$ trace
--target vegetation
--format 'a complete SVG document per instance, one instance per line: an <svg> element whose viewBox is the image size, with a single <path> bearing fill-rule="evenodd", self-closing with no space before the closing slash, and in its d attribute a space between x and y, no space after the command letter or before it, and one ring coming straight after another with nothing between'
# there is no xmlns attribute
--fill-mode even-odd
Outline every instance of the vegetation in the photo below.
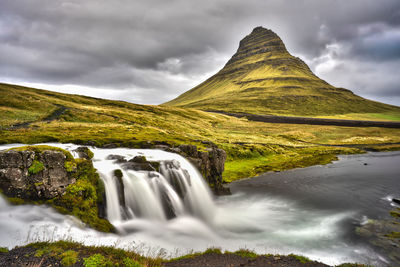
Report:
<svg viewBox="0 0 400 267"><path fill-rule="evenodd" d="M114 227L105 219L99 217L99 209L103 204L103 198L105 190L104 185L93 165L91 160L81 159L74 159L69 152L60 148L49 146L40 145L36 146L26 146L15 148L11 150L23 151L27 150L36 152L36 158L29 169L29 173L34 174L42 170L45 166L38 159L37 155L47 150L54 150L63 152L66 156L65 167L68 172L76 179L75 183L71 184L66 188L66 192L62 196L47 200L38 200L34 201L17 198L7 198L9 202L16 205L27 204L46 204L53 207L63 214L73 215L89 226L97 230L105 232L111 232L115 231Z"/></svg>
<svg viewBox="0 0 400 267"><path fill-rule="evenodd" d="M165 104L169 106L186 107L208 110L216 110L257 114L266 114L296 116L327 116L331 118L337 118L341 115L345 118L357 119L361 118L379 120L400 120L400 108L368 100L353 94L350 90L334 87L315 76L309 68L302 60L291 55L286 49L281 39L274 32L258 27L241 41L238 51L219 72L201 84Z"/></svg>
<svg viewBox="0 0 400 267"><path fill-rule="evenodd" d="M44 166L43 163L37 160L34 160L28 170L29 174L35 174L43 170L44 170Z"/></svg>
<svg viewBox="0 0 400 267"><path fill-rule="evenodd" d="M302 263L307 263L312 261L308 258L303 256L302 256L291 254L289 256L293 257Z"/></svg>
<svg viewBox="0 0 400 267"><path fill-rule="evenodd" d="M85 144L101 146L112 143L118 146L137 148L151 147L157 144L167 143L171 145L192 144L202 148L207 146L206 142L212 142L227 151L227 160L223 179L227 182L256 175L263 172L308 166L315 164L325 164L335 159L336 154L362 153L365 148L373 150L400 150L400 129L345 127L265 123L248 121L244 118L237 118L195 110L161 106L146 106L117 101L106 100L74 95L70 95L0 83L0 107L15 110L4 114L0 119L0 143L21 143L34 144L44 142L55 142ZM50 122L44 122L39 119L49 116L58 106L68 107L67 111L55 120ZM30 117L18 116L20 110L31 110L32 106L42 115L32 122ZM25 128L11 129L12 124L33 122ZM349 148L335 145L351 146Z"/></svg>
<svg viewBox="0 0 400 267"><path fill-rule="evenodd" d="M0 247L0 253L5 253L9 252L8 248L4 247Z"/></svg>
<svg viewBox="0 0 400 267"><path fill-rule="evenodd" d="M70 214L78 218L89 226L97 230L105 232L110 232L114 231L114 227L105 219L99 218L99 207L103 205L104 185L102 181L94 168L92 163L90 160L80 159L76 159L76 163L77 169L76 174L76 182L68 186L64 195L58 198L52 199L46 202L54 207L60 212L66 214Z"/></svg>
<svg viewBox="0 0 400 267"><path fill-rule="evenodd" d="M111 247L103 246L85 246L79 243L64 241L57 241L59 242L50 243L46 242L34 243L27 245L27 247L35 248L36 252L34 254L35 257L43 258L47 258L51 257L60 260L63 266L74 266L74 264L81 264L86 267L97 266L95 267L104 266L121 266L130 267L153 266L161 266L162 258L154 258L144 257L136 253Z"/></svg>

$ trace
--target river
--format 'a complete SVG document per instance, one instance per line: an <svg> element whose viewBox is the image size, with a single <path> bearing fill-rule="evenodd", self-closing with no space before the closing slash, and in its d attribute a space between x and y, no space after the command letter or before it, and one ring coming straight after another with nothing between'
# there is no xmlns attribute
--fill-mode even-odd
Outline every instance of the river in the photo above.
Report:
<svg viewBox="0 0 400 267"><path fill-rule="evenodd" d="M103 180L110 178L110 172L116 167L116 163L106 159L110 153L130 157L137 155L144 155L149 159L160 161L167 160L178 160L182 169L188 170L191 190L181 201L165 182L169 179L167 174L156 184L165 189L174 201L174 207L178 211L176 217L168 219L161 211L123 219L117 212L111 212L113 217L108 219L120 230L120 234L105 234L86 228L74 218L58 214L52 208L36 206L12 206L0 197L0 246L12 247L36 241L55 241L61 239L74 240L90 245L110 245L133 250L146 255L171 257L212 247L218 247L232 251L242 248L254 250L259 253L300 254L331 265L346 262L357 262L375 265L384 265L388 263L386 255L378 252L363 239L355 235L355 228L365 222L368 218L379 219L389 219L388 211L392 208L391 197L400 193L400 152L371 153L359 155L340 156L339 161L326 165L275 173L269 173L256 177L235 182L229 185L233 195L214 198L187 161L173 154L156 150L114 149L91 148L94 153L94 164L101 174ZM154 207L159 210L161 206L155 200L159 194L138 195L150 188L156 192L155 185L149 182L149 187L145 184L141 184L143 190L135 190L135 186L126 189L125 196L131 195L133 204L144 200L143 207ZM140 181L147 178L141 174L126 172L129 181ZM52 144L72 151L77 146L70 144ZM2 145L0 149L8 148L16 145ZM132 207L132 214L138 214ZM147 205L151 199L151 206Z"/></svg>

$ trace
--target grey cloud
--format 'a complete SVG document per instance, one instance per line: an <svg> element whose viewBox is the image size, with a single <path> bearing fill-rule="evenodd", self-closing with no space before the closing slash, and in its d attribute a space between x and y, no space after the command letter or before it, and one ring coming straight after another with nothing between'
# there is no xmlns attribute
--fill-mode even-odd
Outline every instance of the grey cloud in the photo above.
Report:
<svg viewBox="0 0 400 267"><path fill-rule="evenodd" d="M114 90L115 95L104 95L104 91L99 89L99 97L105 96L117 99L123 97L132 102L157 104L173 98L200 82L223 66L228 58L236 51L239 41L255 27L260 25L272 29L280 35L291 53L303 57L315 70L330 61L345 62L345 66L367 65L374 69L372 62L377 62L375 68L381 68L379 62L388 61L393 68L399 69L399 50L400 2L396 0L354 0L350 1L310 0L295 1L283 0L218 0L191 1L187 0L112 1L46 0L1 0L0 5L0 80L60 85L71 84ZM371 95L370 83L374 84L375 96L400 95L394 84L400 80L395 73L375 70L382 78L380 84L365 76L356 83L353 78L362 74L360 69L351 67L352 74L340 72L338 64L331 74L321 73L328 82L337 83L338 72L344 84L360 88L358 94ZM343 49L334 53L329 49L333 45L338 45ZM385 83L390 80L391 86Z"/></svg>

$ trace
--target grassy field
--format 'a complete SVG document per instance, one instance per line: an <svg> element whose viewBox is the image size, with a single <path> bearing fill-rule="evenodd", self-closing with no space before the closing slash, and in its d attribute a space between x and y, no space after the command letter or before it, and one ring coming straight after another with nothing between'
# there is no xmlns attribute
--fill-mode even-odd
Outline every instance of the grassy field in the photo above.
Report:
<svg viewBox="0 0 400 267"><path fill-rule="evenodd" d="M386 120L400 120L400 108L365 99L354 94L349 89L337 88L318 78L302 60L291 55L278 35L266 29L257 28L242 40L236 53L219 72L199 85L165 104L171 106L195 108L205 110L217 110L237 113L241 112L254 114L265 115L308 116L313 117L320 116L334 118Z"/></svg>
<svg viewBox="0 0 400 267"><path fill-rule="evenodd" d="M99 99L81 96L64 94L12 85L0 84L0 108L1 112L0 125L0 143L24 143L31 144L43 142L56 142L85 144L89 143L101 146L111 143L127 147L150 147L160 142L166 142L173 145L184 144L194 144L201 148L207 146L201 141L211 141L227 151L228 156L223 179L227 182L255 175L270 170L274 171L327 163L335 158L336 154L363 153L359 148L331 147L323 145L347 145L358 144L362 147L369 147L386 150L400 149L400 145L390 145L379 147L375 144L400 143L400 129L342 127L283 124L274 124L249 121L218 114L204 112L199 110L160 106L137 105L125 102ZM68 108L58 119L48 122L41 121L60 106ZM26 122L32 122L27 128L11 129L9 126Z"/></svg>

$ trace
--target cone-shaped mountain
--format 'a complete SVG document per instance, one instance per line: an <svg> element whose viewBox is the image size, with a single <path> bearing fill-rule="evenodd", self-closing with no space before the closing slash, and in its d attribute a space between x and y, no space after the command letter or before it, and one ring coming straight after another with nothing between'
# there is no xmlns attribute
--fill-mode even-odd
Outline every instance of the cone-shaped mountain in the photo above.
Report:
<svg viewBox="0 0 400 267"><path fill-rule="evenodd" d="M334 87L316 76L301 59L293 56L289 53L280 37L272 31L258 26L250 34L240 41L239 49L219 72L194 88L186 92L175 99L164 104L166 105L196 108L206 110L213 110L259 114L296 115L312 116L317 115L328 115L352 113L363 113L400 112L400 108L365 99L354 94L350 90Z"/></svg>

